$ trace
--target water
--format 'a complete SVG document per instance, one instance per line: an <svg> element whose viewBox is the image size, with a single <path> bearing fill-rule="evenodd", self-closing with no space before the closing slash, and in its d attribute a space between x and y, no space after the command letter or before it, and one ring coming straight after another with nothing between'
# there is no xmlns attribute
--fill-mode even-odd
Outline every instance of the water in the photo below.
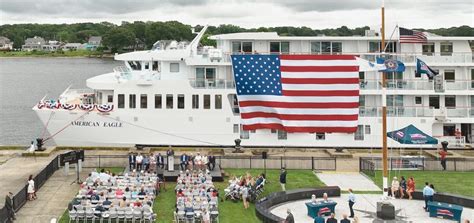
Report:
<svg viewBox="0 0 474 223"><path fill-rule="evenodd" d="M57 98L68 86L72 84L72 88L86 88L86 79L101 74L111 72L113 68L123 63L109 59L84 58L10 58L6 59L0 59L0 145L28 145L31 140L43 134L44 128L36 114L32 111L32 107L45 95L49 98Z"/></svg>

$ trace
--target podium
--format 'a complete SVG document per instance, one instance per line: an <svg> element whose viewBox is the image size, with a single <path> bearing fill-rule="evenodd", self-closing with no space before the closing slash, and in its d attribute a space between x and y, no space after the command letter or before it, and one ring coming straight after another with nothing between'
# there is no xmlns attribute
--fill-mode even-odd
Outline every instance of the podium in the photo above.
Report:
<svg viewBox="0 0 474 223"><path fill-rule="evenodd" d="M168 156L168 171L174 171L174 156Z"/></svg>

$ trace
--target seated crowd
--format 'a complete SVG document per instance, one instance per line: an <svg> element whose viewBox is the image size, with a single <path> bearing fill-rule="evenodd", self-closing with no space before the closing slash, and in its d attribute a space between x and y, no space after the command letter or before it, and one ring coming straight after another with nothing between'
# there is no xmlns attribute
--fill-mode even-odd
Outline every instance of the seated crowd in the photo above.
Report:
<svg viewBox="0 0 474 223"><path fill-rule="evenodd" d="M71 202L68 208L71 220L78 219L125 219L148 220L153 221L157 215L153 213L153 203L158 193L158 179L157 174L143 171L139 172L134 171L129 174L118 176L102 169L100 173L94 170L89 175L85 181L81 184L79 192L75 199Z"/></svg>
<svg viewBox="0 0 474 223"><path fill-rule="evenodd" d="M176 207L175 218L176 222L180 222L192 219L198 220L201 222L208 223L218 218L218 201L219 191L213 186L212 177L209 171L204 172L201 170L186 170L185 172L181 171L180 172L177 179L177 184L175 188L176 196Z"/></svg>
<svg viewBox="0 0 474 223"><path fill-rule="evenodd" d="M237 176L232 176L229 181L229 186L224 190L226 194L225 193L225 198L235 201L242 199L245 209L249 208L249 201L253 201L263 192L263 188L265 184L266 179L264 173L263 173L256 177L252 177L250 173L247 172L245 176L235 177Z"/></svg>

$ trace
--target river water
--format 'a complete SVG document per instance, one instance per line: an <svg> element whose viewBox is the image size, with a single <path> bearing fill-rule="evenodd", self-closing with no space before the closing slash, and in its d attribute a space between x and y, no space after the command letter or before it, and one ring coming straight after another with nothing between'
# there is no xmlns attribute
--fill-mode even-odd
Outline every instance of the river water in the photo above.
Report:
<svg viewBox="0 0 474 223"><path fill-rule="evenodd" d="M32 111L32 107L42 98L47 94L46 98L56 98L70 85L74 88L86 88L86 80L91 77L105 73L111 72L114 67L121 65L121 63L110 59L86 58L0 58L0 145L29 145L31 140L43 134L44 128L36 114Z"/></svg>

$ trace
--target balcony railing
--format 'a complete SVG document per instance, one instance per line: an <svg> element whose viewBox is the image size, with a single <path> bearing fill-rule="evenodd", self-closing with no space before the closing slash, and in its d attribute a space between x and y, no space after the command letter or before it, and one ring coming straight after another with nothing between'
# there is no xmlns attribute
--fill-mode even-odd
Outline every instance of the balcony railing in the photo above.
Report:
<svg viewBox="0 0 474 223"><path fill-rule="evenodd" d="M452 108L445 109L436 109L432 107L409 107L403 106L405 107L387 107L387 116L390 117L433 117L444 116L452 118L469 118L474 117L474 108L468 107L461 107ZM382 117L382 107L359 107L359 117Z"/></svg>
<svg viewBox="0 0 474 223"><path fill-rule="evenodd" d="M423 79L405 79L401 80L387 80L387 89L390 90L434 90L434 81L430 81ZM445 90L474 90L474 80L464 80L446 81L442 81L440 86L436 86ZM380 90L382 87L381 81L376 79L367 79L359 81L361 91L362 90Z"/></svg>
<svg viewBox="0 0 474 223"><path fill-rule="evenodd" d="M206 89L234 89L235 87L235 83L234 81L222 80L190 80L190 83L193 88Z"/></svg>

